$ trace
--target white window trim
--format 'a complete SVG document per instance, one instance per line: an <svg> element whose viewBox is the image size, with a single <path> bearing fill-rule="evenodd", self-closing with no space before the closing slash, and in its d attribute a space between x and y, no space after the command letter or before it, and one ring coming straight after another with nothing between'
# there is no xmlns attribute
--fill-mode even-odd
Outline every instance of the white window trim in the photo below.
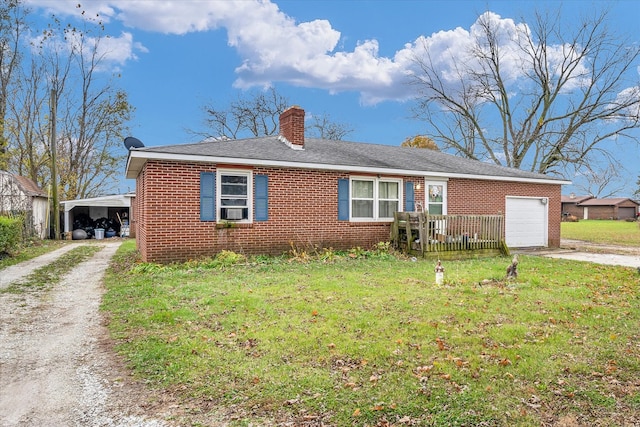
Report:
<svg viewBox="0 0 640 427"><path fill-rule="evenodd" d="M442 203L443 209L442 215L447 215L448 197L447 180L433 180L425 179L424 192L425 190L424 197L425 202L424 211L428 213L429 201L429 185L438 185L442 186L443 190L443 199Z"/></svg>
<svg viewBox="0 0 640 427"><path fill-rule="evenodd" d="M379 182L394 182L398 184L398 207L399 211L403 211L403 199L404 201L403 192L403 180L398 178L392 178L364 176L351 176L349 184L349 220L352 222L392 222L394 218L379 218ZM353 217L352 207L353 203L353 181L369 181L374 183L373 206L373 218Z"/></svg>
<svg viewBox="0 0 640 427"><path fill-rule="evenodd" d="M239 220L223 220L225 221L230 221L236 223L253 223L253 172L249 170L235 169L216 169L216 222L224 221L221 219L221 212L222 206L221 202L222 194L222 175L226 175L247 176L247 197L248 219Z"/></svg>

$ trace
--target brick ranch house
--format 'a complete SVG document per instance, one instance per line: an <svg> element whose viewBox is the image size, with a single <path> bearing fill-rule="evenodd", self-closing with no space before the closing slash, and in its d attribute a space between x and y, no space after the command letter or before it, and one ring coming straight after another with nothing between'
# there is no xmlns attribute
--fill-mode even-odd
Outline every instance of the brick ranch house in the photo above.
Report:
<svg viewBox="0 0 640 427"><path fill-rule="evenodd" d="M595 198L590 198L579 203L577 207L582 210L582 215L577 216L580 219L610 219L617 220L636 219L639 204L630 198L605 198L601 199Z"/></svg>
<svg viewBox="0 0 640 427"><path fill-rule="evenodd" d="M562 213L564 217L573 216L579 219L583 219L584 211L580 204L583 202L595 198L589 195L583 196L578 196L574 194L567 195L569 196L563 195L561 198Z"/></svg>
<svg viewBox="0 0 640 427"><path fill-rule="evenodd" d="M246 139L136 148L129 150L125 177L136 180L136 196L135 200L137 245L143 260L149 262L173 262L214 255L223 249L249 254L280 254L294 247L347 249L357 247L368 248L379 242L389 240L394 211L425 209L434 214L504 215L507 244L511 246L560 246L561 185L570 183L543 175L461 158L432 150L318 139L304 139L304 109L292 107L280 115L280 135Z"/></svg>

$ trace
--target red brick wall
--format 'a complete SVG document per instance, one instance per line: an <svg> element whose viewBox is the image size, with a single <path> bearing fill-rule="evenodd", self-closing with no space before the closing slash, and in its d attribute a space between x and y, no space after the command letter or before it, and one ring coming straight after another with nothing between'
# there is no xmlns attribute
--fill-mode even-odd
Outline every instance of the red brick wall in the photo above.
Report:
<svg viewBox="0 0 640 427"><path fill-rule="evenodd" d="M548 210L549 225L548 230L548 247L558 247L560 243L561 201L561 185L508 182L476 180L470 179L451 179L448 183L448 192L447 196L448 214L468 214L487 215L504 214L506 207L506 196L538 197L549 197Z"/></svg>
<svg viewBox="0 0 640 427"><path fill-rule="evenodd" d="M583 208L576 205L578 204L575 203L566 203L562 204L562 214L567 213L576 217L579 219L583 219L584 213Z"/></svg>
<svg viewBox="0 0 640 427"><path fill-rule="evenodd" d="M615 206L588 206L588 219L596 219L601 220L618 219L618 214L617 210Z"/></svg>
<svg viewBox="0 0 640 427"><path fill-rule="evenodd" d="M337 187L339 178L349 178L348 174L334 172L267 168L253 168L253 174L265 174L269 176L269 221L238 224L233 228L216 228L216 222L200 222L199 201L200 172L215 172L215 165L207 164L148 161L137 181L136 207L138 220L138 247L144 261L162 262L177 261L213 255L224 249L249 254L280 254L294 248L308 250L316 248L348 249L358 246L368 248L381 241L388 241L390 229L388 222L358 222L338 221ZM411 177L402 177L407 181L412 181ZM309 183L313 183L313 192L309 187Z"/></svg>
<svg viewBox="0 0 640 427"><path fill-rule="evenodd" d="M265 174L269 176L269 221L238 224L233 228L216 228L216 222L200 222L199 201L200 172L215 172L215 164L148 161L137 180L136 210L137 214L137 244L144 261L162 262L179 261L214 255L224 249L249 254L280 254L294 247L307 250L319 248L347 249L357 247L369 248L376 243L389 240L389 222L358 222L338 221L337 187L339 178L349 178L349 173L298 169L254 168L253 174ZM558 246L560 229L560 186L535 184L502 183L454 179L448 183L448 214L488 214L505 213L505 195L550 197L549 217L551 222L549 229L549 246ZM415 190L416 202L424 203L424 190ZM424 184L422 179L405 176L393 176L408 181Z"/></svg>
<svg viewBox="0 0 640 427"><path fill-rule="evenodd" d="M299 107L293 106L284 111L279 117L280 123L280 134L286 138L290 143L295 145L304 146L305 137L304 133L305 129L304 123L305 111Z"/></svg>

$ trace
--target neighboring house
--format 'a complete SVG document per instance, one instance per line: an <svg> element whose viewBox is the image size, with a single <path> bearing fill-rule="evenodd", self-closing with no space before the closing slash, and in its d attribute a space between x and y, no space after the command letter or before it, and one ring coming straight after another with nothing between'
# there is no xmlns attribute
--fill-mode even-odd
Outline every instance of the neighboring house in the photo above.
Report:
<svg viewBox="0 0 640 427"><path fill-rule="evenodd" d="M638 210L638 202L635 201L629 198L606 198L602 199L592 198L579 203L578 206L583 209L583 214L578 218L585 219L610 219L617 220L632 219L636 218Z"/></svg>
<svg viewBox="0 0 640 427"><path fill-rule="evenodd" d="M223 249L250 254L279 254L295 248L367 248L378 242L389 240L394 211L427 210L434 214L505 215L506 243L511 246L560 246L561 185L571 183L539 174L466 159L427 149L304 138L304 110L293 106L280 115L280 135L248 139L136 148L130 149L125 176L136 180L137 245L144 261L169 262L213 255Z"/></svg>
<svg viewBox="0 0 640 427"><path fill-rule="evenodd" d="M583 207L578 204L595 197L589 195L585 196L576 196L575 194L571 194L568 196L563 195L561 199L562 207L562 212L563 216L574 216L579 219L583 219L584 213Z"/></svg>
<svg viewBox="0 0 640 427"><path fill-rule="evenodd" d="M5 171L0 171L0 214L25 214L26 221L25 225L27 232L32 234L40 238L46 238L48 235L49 223L49 199L47 193L40 189L36 183L29 178L9 173Z"/></svg>

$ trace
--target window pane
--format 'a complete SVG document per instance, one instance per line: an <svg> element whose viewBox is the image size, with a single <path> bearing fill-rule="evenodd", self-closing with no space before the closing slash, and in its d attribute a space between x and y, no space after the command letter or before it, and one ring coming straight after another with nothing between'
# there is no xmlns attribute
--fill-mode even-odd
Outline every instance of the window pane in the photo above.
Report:
<svg viewBox="0 0 640 427"><path fill-rule="evenodd" d="M379 218L393 218L394 214L398 209L398 201L379 201Z"/></svg>
<svg viewBox="0 0 640 427"><path fill-rule="evenodd" d="M369 200L354 200L352 203L352 216L355 218L373 218L373 201Z"/></svg>
<svg viewBox="0 0 640 427"><path fill-rule="evenodd" d="M247 176L235 175L222 175L222 181L220 181L224 184L244 184L246 187L247 181Z"/></svg>
<svg viewBox="0 0 640 427"><path fill-rule="evenodd" d="M223 195L242 195L246 196L247 194L247 189L246 185L237 185L223 184L221 190Z"/></svg>
<svg viewBox="0 0 640 427"><path fill-rule="evenodd" d="M373 198L373 181L357 181L353 180L353 198Z"/></svg>
<svg viewBox="0 0 640 427"><path fill-rule="evenodd" d="M224 198L222 199L221 200L221 206L243 206L241 207L247 206L247 200L245 199L238 199Z"/></svg>
<svg viewBox="0 0 640 427"><path fill-rule="evenodd" d="M443 202L443 185L429 185L429 193L428 191L429 202L435 202L439 203Z"/></svg>
<svg viewBox="0 0 640 427"><path fill-rule="evenodd" d="M438 215L442 215L443 211L443 205L441 204L429 204L428 207L428 212L429 214Z"/></svg>
<svg viewBox="0 0 640 427"><path fill-rule="evenodd" d="M379 182L379 197L382 199L398 199L398 182Z"/></svg>

